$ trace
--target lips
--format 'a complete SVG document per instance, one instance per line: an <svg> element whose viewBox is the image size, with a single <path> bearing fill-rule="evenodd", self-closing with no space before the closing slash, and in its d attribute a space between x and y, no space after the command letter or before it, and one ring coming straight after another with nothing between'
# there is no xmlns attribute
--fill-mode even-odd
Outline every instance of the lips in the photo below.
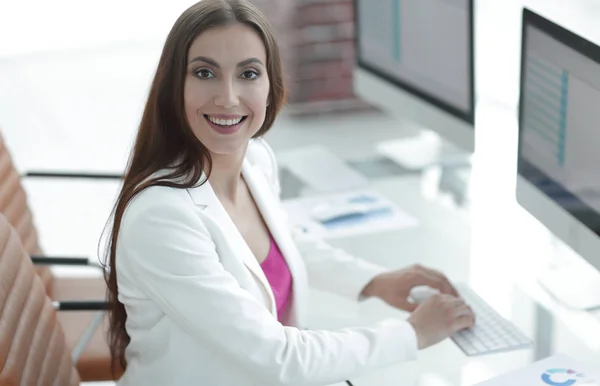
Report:
<svg viewBox="0 0 600 386"><path fill-rule="evenodd" d="M231 125L223 125L217 124L211 121L208 117L208 115L203 115L206 121L210 127L218 133L224 135L230 135L235 133L240 130L242 126L247 118L247 116L243 116L239 123ZM233 118L225 117L222 118L218 116L216 118L233 120Z"/></svg>

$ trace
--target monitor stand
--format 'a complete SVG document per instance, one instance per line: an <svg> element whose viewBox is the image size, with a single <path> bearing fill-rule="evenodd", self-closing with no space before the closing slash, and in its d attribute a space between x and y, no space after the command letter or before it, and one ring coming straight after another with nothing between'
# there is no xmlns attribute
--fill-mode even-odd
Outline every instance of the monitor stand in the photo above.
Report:
<svg viewBox="0 0 600 386"><path fill-rule="evenodd" d="M564 243L555 236L551 236L551 258L547 268L538 275L537 279L541 286L553 297L565 306L571 308L580 310L591 311L600 309L600 272L590 265L574 252Z"/></svg>
<svg viewBox="0 0 600 386"><path fill-rule="evenodd" d="M423 188L428 195L435 196L441 191L449 193L456 204L461 207L466 205L469 201L469 191L471 171L471 154L443 139L435 132L417 126L417 134L412 136L383 142L377 144L377 153L409 172L423 173L424 179L428 188Z"/></svg>
<svg viewBox="0 0 600 386"><path fill-rule="evenodd" d="M422 129L414 136L399 139L386 141L378 144L377 149L378 153L410 171L421 171L431 167L440 167L444 168L459 167L466 167L470 166L471 160L471 155L443 139L433 131Z"/></svg>

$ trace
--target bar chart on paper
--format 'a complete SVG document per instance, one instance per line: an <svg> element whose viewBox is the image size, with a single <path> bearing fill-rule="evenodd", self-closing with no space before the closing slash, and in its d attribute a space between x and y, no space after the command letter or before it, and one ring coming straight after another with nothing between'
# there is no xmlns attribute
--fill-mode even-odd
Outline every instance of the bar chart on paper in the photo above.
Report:
<svg viewBox="0 0 600 386"><path fill-rule="evenodd" d="M526 68L527 80L525 84L524 117L523 127L525 132L536 137L536 149L540 156L552 161L555 166L563 167L565 162L566 131L568 110L569 75L567 71L533 55L529 55L526 59Z"/></svg>

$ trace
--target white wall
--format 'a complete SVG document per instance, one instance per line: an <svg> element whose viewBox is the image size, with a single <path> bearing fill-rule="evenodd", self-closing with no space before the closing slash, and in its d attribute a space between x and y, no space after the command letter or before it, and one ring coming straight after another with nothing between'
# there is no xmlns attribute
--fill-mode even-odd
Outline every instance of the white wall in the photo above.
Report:
<svg viewBox="0 0 600 386"><path fill-rule="evenodd" d="M60 51L128 43L142 41L163 41L170 28L180 13L195 2L194 0L111 0L94 1L82 0L0 0L0 57L54 51Z"/></svg>
<svg viewBox="0 0 600 386"><path fill-rule="evenodd" d="M477 36L476 51L477 60L476 65L477 87L480 98L493 99L512 108L516 108L518 98L520 55L521 23L521 15L522 7L526 6L534 11L595 42L600 45L600 1L596 0L475 0L477 8L476 29Z"/></svg>

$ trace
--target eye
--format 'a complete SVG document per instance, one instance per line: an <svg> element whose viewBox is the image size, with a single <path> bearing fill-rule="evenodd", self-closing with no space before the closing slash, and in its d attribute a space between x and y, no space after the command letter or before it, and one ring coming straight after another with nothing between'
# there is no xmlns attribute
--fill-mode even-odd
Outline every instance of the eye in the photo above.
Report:
<svg viewBox="0 0 600 386"><path fill-rule="evenodd" d="M198 78L205 79L213 78L214 76L214 75L210 70L205 68L202 68L195 71L194 72L194 73Z"/></svg>
<svg viewBox="0 0 600 386"><path fill-rule="evenodd" d="M244 71L241 75L242 78L247 80L251 80L255 79L260 75L258 71L254 70L246 70L248 71Z"/></svg>

